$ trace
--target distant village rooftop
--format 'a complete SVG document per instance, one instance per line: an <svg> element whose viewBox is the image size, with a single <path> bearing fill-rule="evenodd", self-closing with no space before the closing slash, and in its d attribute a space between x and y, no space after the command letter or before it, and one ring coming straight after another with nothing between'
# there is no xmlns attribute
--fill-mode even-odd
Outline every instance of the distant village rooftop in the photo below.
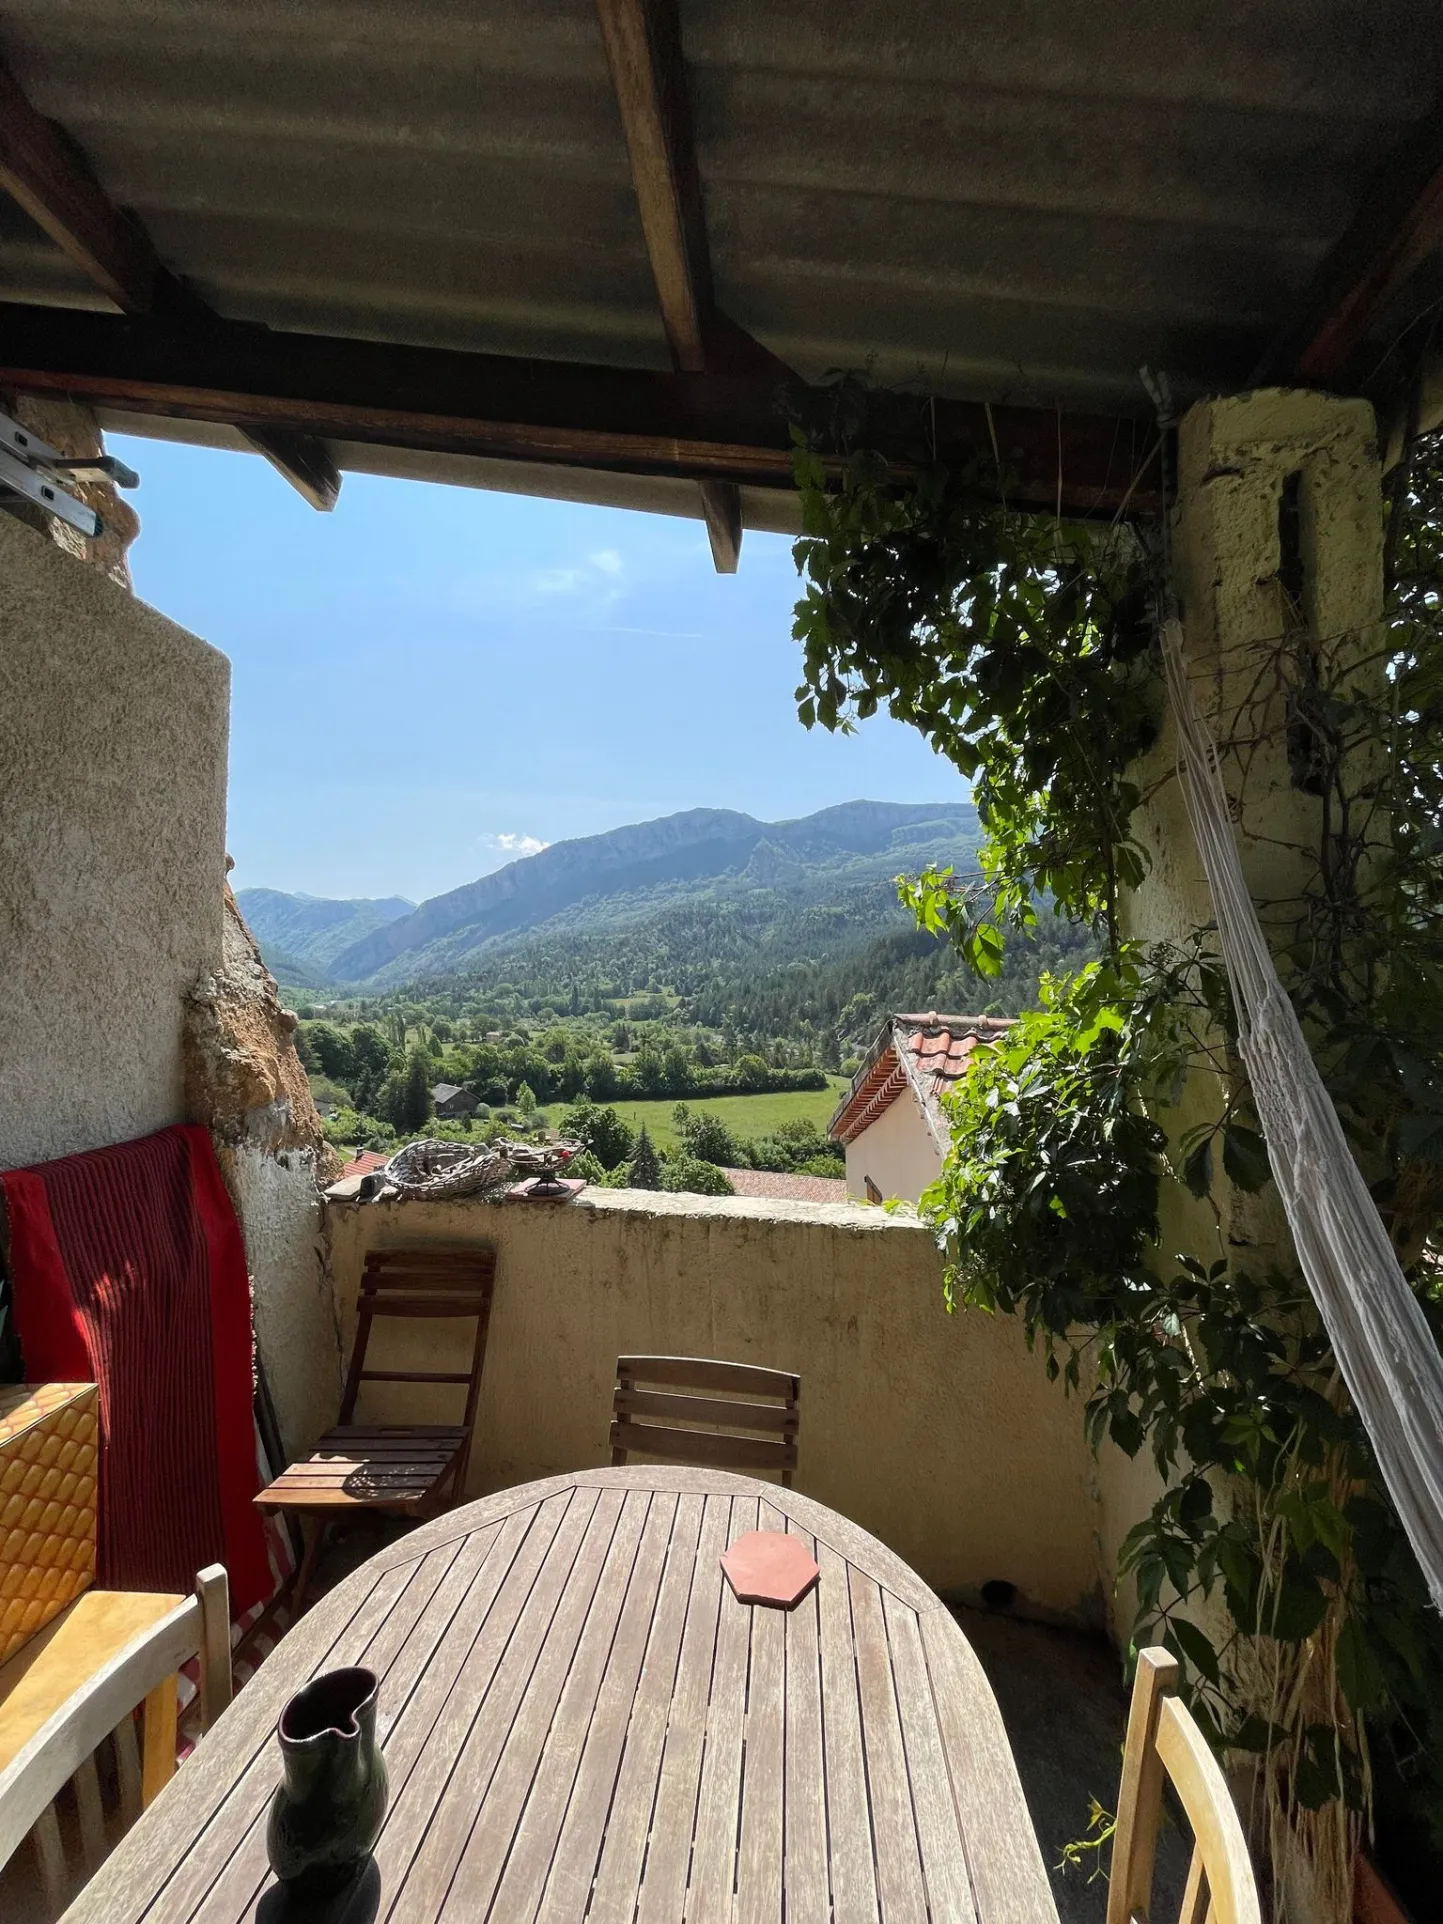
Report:
<svg viewBox="0 0 1443 1924"><path fill-rule="evenodd" d="M891 1016L852 1080L851 1088L829 1123L830 1136L849 1144L868 1129L910 1086L924 1114L940 1136L945 1136L945 1122L939 1097L965 1073L975 1048L993 1040L1012 1026L1012 1017L944 1015L934 1011L924 1014L897 1013Z"/></svg>
<svg viewBox="0 0 1443 1924"><path fill-rule="evenodd" d="M890 1017L853 1078L851 1087L830 1121L829 1135L846 1146L847 1189L851 1196L877 1202L897 1197L915 1203L939 1172L949 1133L940 1098L967 1070L974 1053L1013 1026L1010 1017L946 1015L933 1011L923 1014L896 1013Z"/></svg>

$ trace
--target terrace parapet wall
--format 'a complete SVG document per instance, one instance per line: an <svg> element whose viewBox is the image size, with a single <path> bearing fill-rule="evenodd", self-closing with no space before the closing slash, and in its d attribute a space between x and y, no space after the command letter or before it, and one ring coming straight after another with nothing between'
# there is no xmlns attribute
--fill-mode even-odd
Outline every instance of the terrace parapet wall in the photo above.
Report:
<svg viewBox="0 0 1443 1924"><path fill-rule="evenodd" d="M1076 1404L1049 1380L1014 1319L944 1309L938 1250L917 1220L856 1206L590 1189L569 1205L461 1201L359 1203L331 1191L324 1208L332 1278L346 1354L354 1337L358 1279L368 1250L445 1243L494 1243L498 1253L497 1283L468 1495L606 1461L615 1357L626 1352L709 1355L796 1369L802 1376L799 1488L872 1530L946 1597L974 1599L988 1581L1015 1584L1018 1610L1045 1619L1098 1622L1101 1614L1092 1467ZM471 1324L390 1320L375 1325L371 1366L465 1369ZM376 1385L363 1389L358 1420L448 1421L461 1392L423 1385ZM334 1420L334 1404L315 1411L315 1430Z"/></svg>

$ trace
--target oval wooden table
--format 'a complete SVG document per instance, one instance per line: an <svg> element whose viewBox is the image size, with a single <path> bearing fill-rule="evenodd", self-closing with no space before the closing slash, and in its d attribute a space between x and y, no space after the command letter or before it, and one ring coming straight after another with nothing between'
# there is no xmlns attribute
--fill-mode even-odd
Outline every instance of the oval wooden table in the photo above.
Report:
<svg viewBox="0 0 1443 1924"><path fill-rule="evenodd" d="M583 1472L503 1491L425 1525L358 1569L291 1631L67 1913L68 1924L176 1924L294 1917L267 1873L265 1810L280 1773L274 1728L285 1699L320 1669L363 1662L376 1670L392 1801L371 1869L343 1904L307 1914L354 1924L558 1920L691 1924L730 1918L808 1924L953 1920L967 1924L1056 1924L1056 1914L999 1713L974 1654L948 1612L910 1569L869 1535L813 1500L738 1475L686 1469L631 1467ZM820 1582L792 1612L738 1604L718 1567L723 1549L757 1527L794 1532L820 1564Z"/></svg>

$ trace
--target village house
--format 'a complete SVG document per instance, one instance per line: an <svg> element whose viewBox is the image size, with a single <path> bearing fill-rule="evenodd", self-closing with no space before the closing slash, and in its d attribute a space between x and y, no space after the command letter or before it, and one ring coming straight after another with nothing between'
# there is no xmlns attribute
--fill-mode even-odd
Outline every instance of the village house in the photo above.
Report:
<svg viewBox="0 0 1443 1924"><path fill-rule="evenodd" d="M1011 1026L1011 1018L931 1013L892 1015L853 1078L852 1085L829 1124L829 1136L845 1145L847 1195L876 1204L898 1198L915 1204L939 1174L950 1130L941 1098L969 1068L976 1054Z"/></svg>
<svg viewBox="0 0 1443 1924"><path fill-rule="evenodd" d="M466 1120L476 1111L477 1100L470 1090L465 1087L442 1082L434 1086L431 1091L436 1117L443 1120Z"/></svg>

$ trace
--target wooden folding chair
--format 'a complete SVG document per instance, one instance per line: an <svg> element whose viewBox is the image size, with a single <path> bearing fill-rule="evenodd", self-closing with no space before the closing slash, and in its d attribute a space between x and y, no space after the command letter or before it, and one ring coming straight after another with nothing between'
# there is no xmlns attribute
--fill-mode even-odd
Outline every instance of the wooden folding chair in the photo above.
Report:
<svg viewBox="0 0 1443 1924"><path fill-rule="evenodd" d="M1125 1746L1108 1897L1107 1924L1150 1924L1156 1839L1161 1818L1164 1780L1169 1778L1192 1828L1195 1843L1177 1924L1260 1924L1260 1910L1253 1870L1236 1808L1221 1770L1191 1714L1177 1698L1178 1663L1164 1648L1147 1648L1139 1653Z"/></svg>
<svg viewBox="0 0 1443 1924"><path fill-rule="evenodd" d="M624 1464L632 1452L678 1464L774 1472L790 1488L797 1465L800 1377L785 1371L740 1363L673 1356L622 1356L617 1361L610 1440L613 1465Z"/></svg>
<svg viewBox="0 0 1443 1924"><path fill-rule="evenodd" d="M28 1833L34 1836L46 1899L57 1913L77 1878L67 1858L54 1799L73 1780L80 1847L85 1875L96 1869L110 1846L95 1753L113 1738L121 1819L127 1825L148 1805L176 1770L177 1671L199 1653L201 1729L207 1731L230 1701L232 1680L228 1580L222 1565L201 1571L192 1597L88 1590L0 1668L0 1871ZM142 1737L138 1745L132 1713L143 1704Z"/></svg>
<svg viewBox="0 0 1443 1924"><path fill-rule="evenodd" d="M420 1518L434 1513L463 1491L474 1430L494 1286L496 1255L490 1248L372 1251L366 1258L358 1302L358 1327L336 1427L325 1433L308 1459L289 1467L254 1499L260 1507L295 1514L306 1533L306 1545L292 1593L296 1609L304 1609L314 1562L327 1527L349 1515L366 1511ZM470 1369L459 1372L366 1368L366 1358L374 1319L379 1317L476 1319ZM462 1422L451 1425L357 1425L353 1420L359 1389L365 1382L404 1382L466 1386Z"/></svg>

